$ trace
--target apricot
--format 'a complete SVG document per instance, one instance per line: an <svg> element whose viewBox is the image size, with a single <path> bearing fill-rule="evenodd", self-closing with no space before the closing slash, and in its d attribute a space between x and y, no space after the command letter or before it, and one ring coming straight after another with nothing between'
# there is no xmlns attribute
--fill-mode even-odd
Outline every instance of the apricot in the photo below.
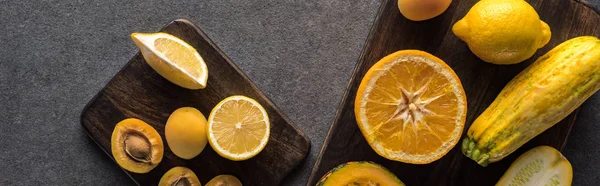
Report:
<svg viewBox="0 0 600 186"><path fill-rule="evenodd" d="M171 151L177 156L183 159L192 159L202 152L207 143L207 135L206 133L207 121L204 115L196 109L191 107L182 107L173 112L168 119L165 128L165 135L167 143Z"/></svg>
<svg viewBox="0 0 600 186"><path fill-rule="evenodd" d="M398 0L398 6L401 13L404 16L408 19L414 21L421 21L433 18L441 14L448 8L452 1L453 0Z"/></svg>
<svg viewBox="0 0 600 186"><path fill-rule="evenodd" d="M205 186L242 186L242 184L239 179L231 175L218 175L209 181Z"/></svg>
<svg viewBox="0 0 600 186"><path fill-rule="evenodd" d="M185 167L181 167L179 166L171 169L164 174L161 178L159 182L158 186L201 186L201 184L195 173L191 170Z"/></svg>
<svg viewBox="0 0 600 186"><path fill-rule="evenodd" d="M147 173L158 165L162 159L164 149L162 139L156 130L151 126L141 120L133 118L128 118L116 124L111 137L111 150L114 158L118 165L131 172L138 173Z"/></svg>

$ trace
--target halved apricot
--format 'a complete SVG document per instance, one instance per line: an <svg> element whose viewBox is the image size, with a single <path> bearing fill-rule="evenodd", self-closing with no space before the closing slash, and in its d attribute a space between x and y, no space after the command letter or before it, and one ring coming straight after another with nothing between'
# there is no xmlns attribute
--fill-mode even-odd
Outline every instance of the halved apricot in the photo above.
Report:
<svg viewBox="0 0 600 186"><path fill-rule="evenodd" d="M160 180L158 186L201 186L201 184L199 180L193 171L185 167L179 167L179 166L171 169L164 174Z"/></svg>
<svg viewBox="0 0 600 186"><path fill-rule="evenodd" d="M162 160L164 148L161 136L158 133L153 127L141 120L133 118L129 118L121 121L114 128L111 139L111 148L113 156L118 165L131 172L138 173L147 173L158 165Z"/></svg>
<svg viewBox="0 0 600 186"><path fill-rule="evenodd" d="M209 181L206 185L207 186L242 186L242 184L239 179L238 180L235 176L229 175L218 175Z"/></svg>

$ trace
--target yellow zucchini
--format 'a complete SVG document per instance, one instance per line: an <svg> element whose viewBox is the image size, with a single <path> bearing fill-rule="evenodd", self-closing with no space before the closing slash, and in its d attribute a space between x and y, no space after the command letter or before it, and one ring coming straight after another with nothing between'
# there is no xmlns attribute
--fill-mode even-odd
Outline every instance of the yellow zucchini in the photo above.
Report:
<svg viewBox="0 0 600 186"><path fill-rule="evenodd" d="M495 186L542 186L540 185L549 186L570 186L572 182L573 171L570 163L560 152L553 148L548 146L539 146L528 151L515 160Z"/></svg>
<svg viewBox="0 0 600 186"><path fill-rule="evenodd" d="M560 121L567 116L600 88L600 39L590 36L582 36L571 39L560 44L538 59L509 82L491 104L471 125L462 143L462 153L473 160L485 167L488 163L498 161L507 156L531 139Z"/></svg>

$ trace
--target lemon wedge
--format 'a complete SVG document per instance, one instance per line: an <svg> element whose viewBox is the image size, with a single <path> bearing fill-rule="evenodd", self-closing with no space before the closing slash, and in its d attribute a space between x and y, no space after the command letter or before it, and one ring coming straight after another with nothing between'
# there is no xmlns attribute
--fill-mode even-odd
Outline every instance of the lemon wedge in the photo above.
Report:
<svg viewBox="0 0 600 186"><path fill-rule="evenodd" d="M165 33L133 33L131 36L135 44L139 47L142 54L147 63L160 75L171 82L179 86L189 89L202 89L206 87L208 76L208 71L205 62L196 49L184 41L172 35Z"/></svg>

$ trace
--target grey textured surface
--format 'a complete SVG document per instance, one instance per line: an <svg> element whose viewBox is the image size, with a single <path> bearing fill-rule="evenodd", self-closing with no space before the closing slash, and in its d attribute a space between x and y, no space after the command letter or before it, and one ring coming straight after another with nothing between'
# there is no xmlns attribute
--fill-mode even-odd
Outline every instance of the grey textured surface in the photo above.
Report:
<svg viewBox="0 0 600 186"><path fill-rule="evenodd" d="M308 1L276 0L239 1L235 0L215 0L199 1L191 0L169 1L163 0L141 1L95 0L31 0L17 1L0 0L0 113L0 185L133 185L132 181L88 138L79 123L79 115L84 106L137 51L128 35L135 31L154 32L173 19L186 18L200 26L211 38L312 140L312 149L306 161L285 181L284 185L304 185L324 140L379 5L378 1L334 0ZM584 104L565 153L575 168L574 185L597 185L600 181L599 164L590 162L600 162L600 148L596 145L600 138L600 94L596 94ZM587 0L599 7L599 0Z"/></svg>
<svg viewBox="0 0 600 186"><path fill-rule="evenodd" d="M581 2L587 5L593 9L597 11L595 12L600 12L600 0L578 0L576 1Z"/></svg>

